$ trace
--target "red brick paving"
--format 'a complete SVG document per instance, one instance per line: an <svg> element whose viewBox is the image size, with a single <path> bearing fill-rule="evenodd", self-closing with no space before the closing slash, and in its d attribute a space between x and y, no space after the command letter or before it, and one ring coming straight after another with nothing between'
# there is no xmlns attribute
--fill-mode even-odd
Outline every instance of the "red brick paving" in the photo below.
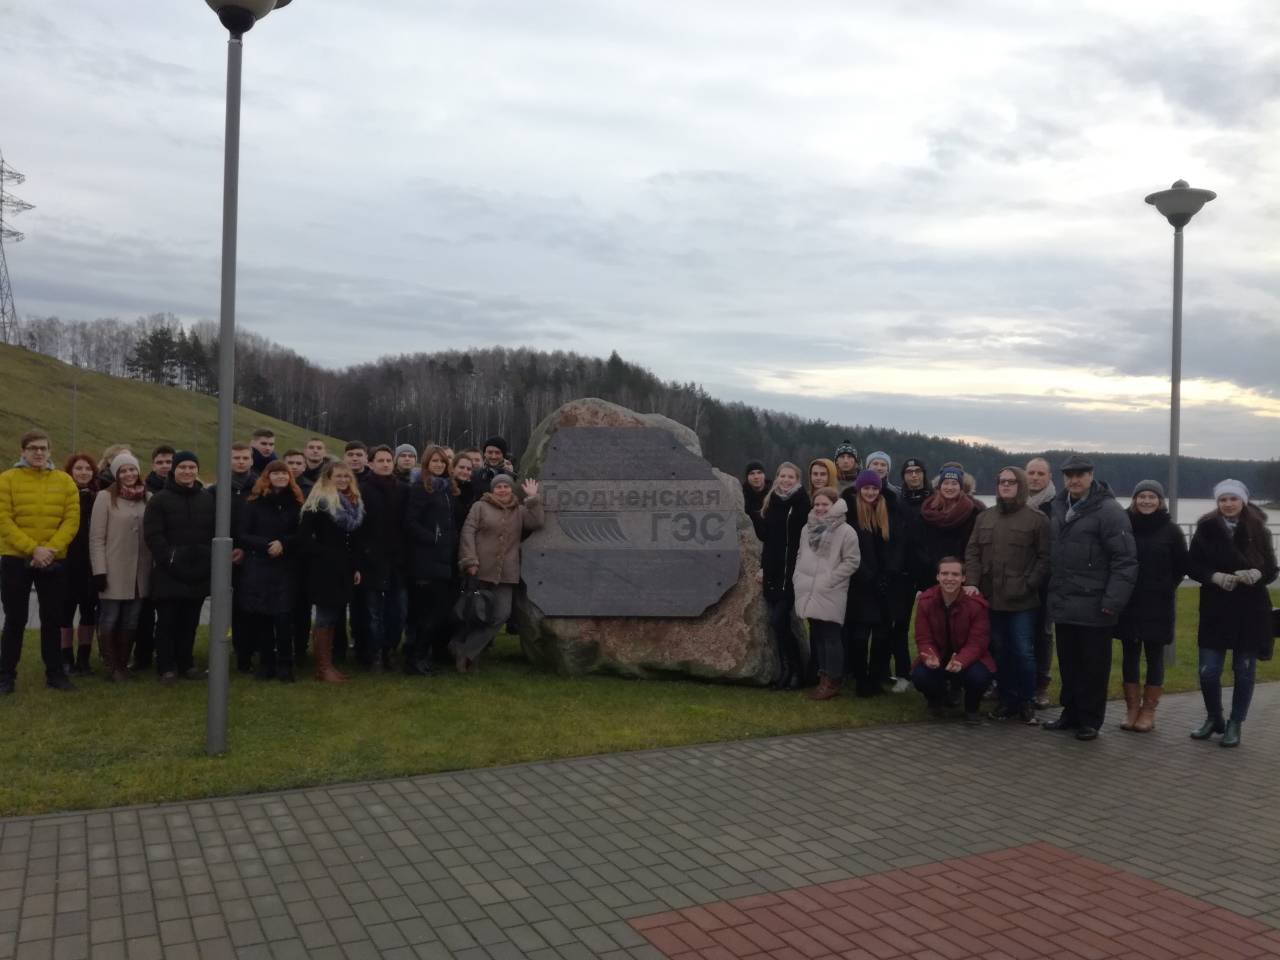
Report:
<svg viewBox="0 0 1280 960"><path fill-rule="evenodd" d="M671 960L1010 960L1230 960L1280 956L1280 930L1133 874L1043 843L884 873L636 918L630 924Z"/></svg>

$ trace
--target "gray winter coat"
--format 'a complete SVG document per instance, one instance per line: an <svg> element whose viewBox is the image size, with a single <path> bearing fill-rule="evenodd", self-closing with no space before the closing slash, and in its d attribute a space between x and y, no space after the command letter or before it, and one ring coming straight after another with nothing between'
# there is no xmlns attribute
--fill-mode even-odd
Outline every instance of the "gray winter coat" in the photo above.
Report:
<svg viewBox="0 0 1280 960"><path fill-rule="evenodd" d="M1051 502L1050 522L1051 562L1047 614L1051 622L1082 626L1110 626L1116 624L1134 589L1138 573L1136 546L1127 512L1119 505L1107 484L1096 481L1076 509L1071 522L1067 521L1067 491L1063 490Z"/></svg>
<svg viewBox="0 0 1280 960"><path fill-rule="evenodd" d="M860 551L857 533L847 522L835 522L820 541L816 550L809 543L809 525L801 533L800 546L793 577L796 613L801 617L843 624L845 615L849 581L860 564ZM843 519L848 512L844 500L836 500L824 519ZM810 523L816 519L811 511Z"/></svg>

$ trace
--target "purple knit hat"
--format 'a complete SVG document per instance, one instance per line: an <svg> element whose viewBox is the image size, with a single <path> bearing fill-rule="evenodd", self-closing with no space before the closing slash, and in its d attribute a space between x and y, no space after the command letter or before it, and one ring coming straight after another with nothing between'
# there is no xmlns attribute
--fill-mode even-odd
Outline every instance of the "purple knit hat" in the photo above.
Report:
<svg viewBox="0 0 1280 960"><path fill-rule="evenodd" d="M883 479L877 472L868 469L860 472L854 482L854 487L858 490L868 486L873 486L881 490L883 486Z"/></svg>

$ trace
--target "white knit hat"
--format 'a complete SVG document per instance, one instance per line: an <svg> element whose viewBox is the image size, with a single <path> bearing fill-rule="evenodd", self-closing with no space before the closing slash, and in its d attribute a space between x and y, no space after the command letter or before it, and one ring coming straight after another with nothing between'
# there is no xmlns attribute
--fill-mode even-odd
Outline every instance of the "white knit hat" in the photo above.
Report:
<svg viewBox="0 0 1280 960"><path fill-rule="evenodd" d="M1234 479L1225 479L1216 485L1213 492L1215 501L1219 498L1225 495L1233 495L1239 497L1245 504L1249 504L1250 496L1247 486L1241 481Z"/></svg>
<svg viewBox="0 0 1280 960"><path fill-rule="evenodd" d="M139 461L129 451L123 451L115 456L110 463L110 471L113 478L117 477L121 468L125 466L132 466L136 469L140 469Z"/></svg>

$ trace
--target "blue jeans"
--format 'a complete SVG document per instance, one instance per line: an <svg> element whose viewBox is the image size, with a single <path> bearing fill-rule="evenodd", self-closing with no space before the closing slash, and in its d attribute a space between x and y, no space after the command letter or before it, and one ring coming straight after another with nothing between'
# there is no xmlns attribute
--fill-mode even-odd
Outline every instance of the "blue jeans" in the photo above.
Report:
<svg viewBox="0 0 1280 960"><path fill-rule="evenodd" d="M1199 652L1199 676L1201 690L1207 713L1212 718L1220 718L1222 714L1222 698L1221 677L1226 661L1226 651L1201 648ZM1254 691L1257 657L1252 654L1243 654L1237 650L1232 650L1232 666L1234 682L1230 720L1241 724L1245 721Z"/></svg>
<svg viewBox="0 0 1280 960"><path fill-rule="evenodd" d="M992 675L982 662L976 661L957 674L947 673L943 666L931 669L920 663L912 670L910 679L931 706L940 706L945 703L948 684L954 680L960 682L964 689L964 708L967 713L977 713L982 695L991 683Z"/></svg>
<svg viewBox="0 0 1280 960"><path fill-rule="evenodd" d="M991 646L997 662L1000 700L1002 705L1009 709L1016 709L1035 698L1036 671L1035 642L1039 619L1037 609L1021 611L990 611Z"/></svg>

